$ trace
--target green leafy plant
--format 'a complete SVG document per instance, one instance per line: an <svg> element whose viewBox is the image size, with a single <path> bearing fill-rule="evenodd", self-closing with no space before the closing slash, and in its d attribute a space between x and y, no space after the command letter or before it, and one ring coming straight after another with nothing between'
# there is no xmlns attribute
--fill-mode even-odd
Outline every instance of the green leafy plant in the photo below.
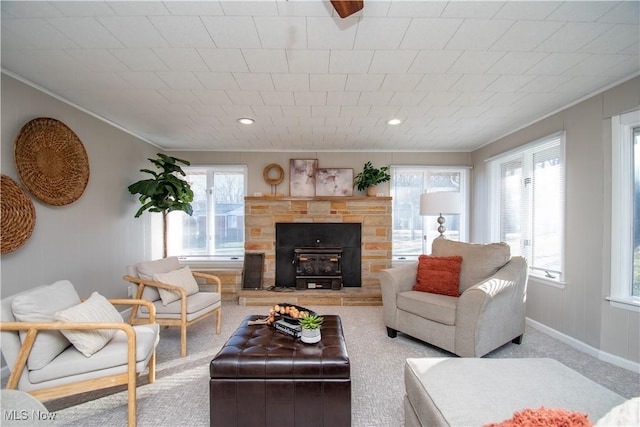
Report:
<svg viewBox="0 0 640 427"><path fill-rule="evenodd" d="M320 328L325 318L319 316L315 314L311 314L309 315L303 316L299 319L299 323L302 329L308 329L312 329L311 330Z"/></svg>
<svg viewBox="0 0 640 427"><path fill-rule="evenodd" d="M369 160L364 165L363 170L354 177L354 184L358 190L363 191L370 187L390 180L391 176L388 172L390 167L384 166L380 168L375 168Z"/></svg>
<svg viewBox="0 0 640 427"><path fill-rule="evenodd" d="M187 176L179 164L190 165L188 161L158 153L158 159L147 159L160 171L158 172L148 169L141 169L140 172L151 174L152 178L141 180L128 186L130 194L139 194L138 199L142 205L136 213L135 218L140 217L144 211L163 213L163 256L167 257L167 224L166 217L169 212L179 210L191 216L193 212L191 204L194 195L189 183L178 175Z"/></svg>

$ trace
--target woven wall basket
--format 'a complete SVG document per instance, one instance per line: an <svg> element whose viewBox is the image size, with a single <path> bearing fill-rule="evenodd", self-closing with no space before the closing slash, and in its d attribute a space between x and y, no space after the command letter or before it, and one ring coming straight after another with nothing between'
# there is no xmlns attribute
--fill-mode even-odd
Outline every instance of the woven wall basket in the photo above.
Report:
<svg viewBox="0 0 640 427"><path fill-rule="evenodd" d="M16 167L20 178L25 187L39 200L49 205L60 206L69 204L77 200L83 193L89 180L89 162L84 146L76 134L62 122L51 118L37 118L24 125L16 138L14 152Z"/></svg>
<svg viewBox="0 0 640 427"><path fill-rule="evenodd" d="M0 215L1 233L0 240L1 254L9 253L22 245L32 234L35 224L36 214L33 202L17 182L5 175L1 175L0 186L0 198L1 210Z"/></svg>

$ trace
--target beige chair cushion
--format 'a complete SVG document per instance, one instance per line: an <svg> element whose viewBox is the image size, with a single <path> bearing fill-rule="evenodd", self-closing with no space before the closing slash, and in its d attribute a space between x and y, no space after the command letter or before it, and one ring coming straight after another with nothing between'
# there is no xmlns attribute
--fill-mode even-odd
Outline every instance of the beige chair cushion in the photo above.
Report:
<svg viewBox="0 0 640 427"><path fill-rule="evenodd" d="M445 295L415 291L406 291L397 294L397 308L420 317L436 322L447 325L455 325L457 304L458 298Z"/></svg>
<svg viewBox="0 0 640 427"><path fill-rule="evenodd" d="M114 306L104 297L95 291L87 300L77 305L55 313L54 317L56 321L65 322L110 322L119 323L123 322L123 318ZM93 330L63 330L62 333L73 345L77 350L81 352L84 356L89 357L101 349L112 339L116 332L114 329L97 329Z"/></svg>
<svg viewBox="0 0 640 427"><path fill-rule="evenodd" d="M159 282L180 287L185 289L187 297L199 292L199 287L189 267L187 266L167 273L157 273L153 275L153 280ZM180 299L180 293L175 291L161 288L157 288L164 306Z"/></svg>
<svg viewBox="0 0 640 427"><path fill-rule="evenodd" d="M135 265L135 269L138 277L142 279L153 280L153 275L160 273L167 273L171 271L177 270L181 267L177 257L168 257L163 259L141 262ZM142 296L143 299L154 302L161 299L158 291L156 287L145 286Z"/></svg>
<svg viewBox="0 0 640 427"><path fill-rule="evenodd" d="M453 241L445 238L435 238L432 244L432 256L453 256L457 255L462 256L462 263L460 275L460 294L469 288L493 275L509 261L511 257L509 244L503 243L479 244Z"/></svg>
<svg viewBox="0 0 640 427"><path fill-rule="evenodd" d="M17 296L13 299L11 307L15 319L20 322L55 322L54 316L56 312L80 304L80 299L72 283L67 280L61 280L50 285L39 287ZM28 359L27 365L29 370L40 369L46 365L71 344L59 331L40 331L37 336ZM21 331L20 335L22 342L26 335L26 331Z"/></svg>

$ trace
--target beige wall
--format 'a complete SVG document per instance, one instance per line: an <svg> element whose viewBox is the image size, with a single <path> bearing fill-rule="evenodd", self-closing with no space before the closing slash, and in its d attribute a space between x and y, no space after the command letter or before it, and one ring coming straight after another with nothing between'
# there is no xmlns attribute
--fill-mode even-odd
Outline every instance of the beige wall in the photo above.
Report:
<svg viewBox="0 0 640 427"><path fill-rule="evenodd" d="M473 152L472 159L474 170L474 192L472 206L472 240L487 241L487 171L485 161L489 157L560 130L566 130L566 257L565 261L566 285L563 290L531 279L528 284L527 317L602 351L635 362L640 362L640 315L636 312L611 307L605 299L609 294L610 278L610 254L611 188L611 140L610 136L611 116L640 108L640 78L635 78L603 93L588 99Z"/></svg>
<svg viewBox="0 0 640 427"><path fill-rule="evenodd" d="M13 157L14 141L21 127L34 118L49 117L62 121L77 134L86 149L90 166L89 182L82 196L72 204L58 207L49 206L32 197L36 211L36 224L32 235L23 246L1 257L1 297L61 279L67 279L74 283L81 297L88 297L93 290L109 297L127 297L127 284L122 280L126 264L149 258L152 245L149 217L134 219L138 201L127 192L127 186L141 177L139 169L147 166L146 158L154 155L158 150L150 145L10 77L1 74L1 172L19 182Z"/></svg>

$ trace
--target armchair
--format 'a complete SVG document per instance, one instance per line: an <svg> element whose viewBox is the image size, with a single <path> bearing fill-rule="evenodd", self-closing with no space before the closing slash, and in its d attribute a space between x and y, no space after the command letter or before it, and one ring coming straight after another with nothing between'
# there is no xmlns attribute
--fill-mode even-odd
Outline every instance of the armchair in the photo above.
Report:
<svg viewBox="0 0 640 427"><path fill-rule="evenodd" d="M24 391L43 401L123 384L127 384L128 396L128 426L136 426L136 378L148 368L149 383L155 382L155 350L159 337L159 326L154 323L155 307L146 301L129 299L108 299L111 304L145 305L150 314L147 324L135 326L126 323L112 305L107 308L117 316L111 321L103 322L96 318L90 321L54 321L59 313L83 305L70 281L62 280L46 286L42 286L0 300L0 334L2 345L2 353L10 370L10 374L6 388ZM91 336L84 343L103 333L112 336L102 347L89 356L82 353L81 340L77 342L79 331L87 331ZM72 345L64 334L77 333ZM93 311L97 305L92 305L88 311Z"/></svg>
<svg viewBox="0 0 640 427"><path fill-rule="evenodd" d="M418 262L383 270L380 274L385 326L389 337L394 338L399 331L463 357L480 357L510 341L520 344L525 328L525 308L528 271L526 260L520 256L511 257L509 246L503 243L484 245L450 241L444 238L435 238L432 247L432 255L438 257L462 256L462 261L460 273L459 297L413 290L418 272Z"/></svg>
<svg viewBox="0 0 640 427"><path fill-rule="evenodd" d="M221 281L217 276L198 272L193 272L187 267L181 268L177 256L151 261L143 262L127 267L127 274L123 278L137 287L135 298L149 301L155 306L157 323L166 327L175 326L180 327L181 335L181 357L185 357L187 353L187 327L216 313L216 333L221 334ZM146 321L150 313L143 305L136 310L131 310L130 323L135 325ZM208 292L200 291L194 278L200 278L215 286L216 292Z"/></svg>

